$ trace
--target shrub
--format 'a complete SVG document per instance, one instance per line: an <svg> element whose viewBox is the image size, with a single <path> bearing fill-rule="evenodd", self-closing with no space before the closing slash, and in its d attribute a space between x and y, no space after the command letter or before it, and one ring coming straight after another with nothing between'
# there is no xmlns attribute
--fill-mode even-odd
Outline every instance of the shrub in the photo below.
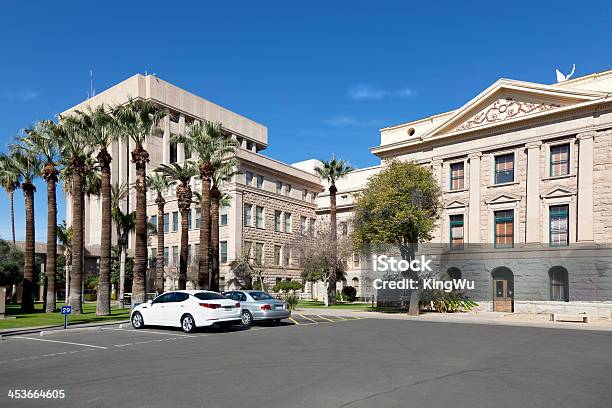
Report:
<svg viewBox="0 0 612 408"><path fill-rule="evenodd" d="M355 301L357 296L357 292L355 288L351 286L344 286L342 290L342 296L345 301L351 302Z"/></svg>
<svg viewBox="0 0 612 408"><path fill-rule="evenodd" d="M339 301L343 301L344 299L343 293L341 291L337 291L336 294L336 300Z"/></svg>
<svg viewBox="0 0 612 408"><path fill-rule="evenodd" d="M283 300L287 303L289 310L293 310L297 307L299 300L299 298L297 294L293 293L286 293L283 298Z"/></svg>
<svg viewBox="0 0 612 408"><path fill-rule="evenodd" d="M452 313L460 311L469 311L479 305L462 292L457 291L447 292L439 290L425 291L421 298L421 305L441 313Z"/></svg>
<svg viewBox="0 0 612 408"><path fill-rule="evenodd" d="M275 292L285 292L302 290L303 286L302 282L296 281L282 281L278 283L273 287L272 291Z"/></svg>

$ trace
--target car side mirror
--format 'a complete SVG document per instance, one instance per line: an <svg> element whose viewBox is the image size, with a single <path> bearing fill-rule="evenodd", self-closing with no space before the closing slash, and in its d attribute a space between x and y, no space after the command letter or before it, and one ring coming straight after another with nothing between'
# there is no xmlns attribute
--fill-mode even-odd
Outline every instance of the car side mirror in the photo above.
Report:
<svg viewBox="0 0 612 408"><path fill-rule="evenodd" d="M148 300L148 302L146 302L150 305L151 305L153 304L153 300Z"/></svg>

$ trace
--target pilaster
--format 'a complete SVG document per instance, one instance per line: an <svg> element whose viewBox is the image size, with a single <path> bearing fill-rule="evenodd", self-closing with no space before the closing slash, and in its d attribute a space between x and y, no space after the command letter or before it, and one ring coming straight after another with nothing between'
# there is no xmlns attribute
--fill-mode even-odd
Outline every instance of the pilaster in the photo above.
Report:
<svg viewBox="0 0 612 408"><path fill-rule="evenodd" d="M468 232L467 243L480 243L480 216L481 194L480 178L481 168L481 158L482 154L479 152L475 152L468 155L469 163L469 194L468 227Z"/></svg>
<svg viewBox="0 0 612 408"><path fill-rule="evenodd" d="M593 151L594 139L596 132L592 131L578 134L577 136L579 147L578 175L577 214L577 242L594 241L593 210Z"/></svg>
<svg viewBox="0 0 612 408"><path fill-rule="evenodd" d="M527 175L526 198L526 242L540 242L540 151L542 142L538 141L526 144L527 152Z"/></svg>

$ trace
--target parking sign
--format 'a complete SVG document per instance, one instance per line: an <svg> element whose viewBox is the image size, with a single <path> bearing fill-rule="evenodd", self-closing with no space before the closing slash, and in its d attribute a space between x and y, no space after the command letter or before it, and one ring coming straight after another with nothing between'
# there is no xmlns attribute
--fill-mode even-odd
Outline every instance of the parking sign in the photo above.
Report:
<svg viewBox="0 0 612 408"><path fill-rule="evenodd" d="M72 310L71 306L62 306L61 309L61 313L62 315L66 315L71 314L71 310Z"/></svg>

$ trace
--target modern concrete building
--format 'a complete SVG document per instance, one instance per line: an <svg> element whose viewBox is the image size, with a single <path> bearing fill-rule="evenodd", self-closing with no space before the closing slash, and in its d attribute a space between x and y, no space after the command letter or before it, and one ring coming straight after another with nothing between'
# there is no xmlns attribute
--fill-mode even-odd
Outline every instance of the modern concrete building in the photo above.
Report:
<svg viewBox="0 0 612 408"><path fill-rule="evenodd" d="M503 79L497 81L459 109L381 129L379 145L370 150L381 159L381 166L357 171L338 183L340 219L350 220L354 203L353 193L359 191L369 176L381 170L389 160L410 160L431 168L443 191L444 209L431 248L437 245L439 249L434 252L441 268L451 276L476 280L476 290L469 293L486 310L509 312L586 312L594 316L612 317L612 99L612 70L550 85ZM363 282L370 266L362 261L348 273ZM328 192L318 196L318 214L325 214L329 205Z"/></svg>
<svg viewBox="0 0 612 408"><path fill-rule="evenodd" d="M312 172L303 169L312 167L310 162L298 163L294 166L277 161L260 154L268 146L268 132L265 126L179 88L154 76L135 75L63 113L101 104L117 105L126 103L129 98L151 100L168 110L169 114L160 124L155 134L148 138L145 148L150 153L149 172L163 163L168 164L192 158L182 145L170 143L170 134L182 132L192 121L205 120L221 123L225 132L241 143L236 155L240 162L239 173L223 186L222 191L230 196L230 206L221 209L220 228L221 288L229 288L232 280L228 265L247 251L265 267L266 282L272 284L281 279L297 279L300 275L288 245L305 227L315 221L315 198L323 190L319 180ZM154 201L156 196L150 192L147 201L149 221L153 223L164 222L166 234L164 250L168 289L174 288L178 277L179 231L180 219L174 190L170 189L165 195L166 203L164 220L157 220L157 207ZM112 182L134 183L135 171L130 159L131 144L123 141L112 145ZM100 200L96 197L86 198L85 246L94 250L100 243ZM190 215L189 254L199 254L199 208L194 204ZM148 288L152 289L157 239L152 235L149 240L149 263ZM134 211L136 198L132 194L124 205L123 211ZM188 277L192 285L196 274L192 267L198 262L193 256ZM194 191L201 191L201 181L195 176L191 186ZM68 200L67 219L71 220L71 208ZM129 252L133 251L131 238Z"/></svg>

